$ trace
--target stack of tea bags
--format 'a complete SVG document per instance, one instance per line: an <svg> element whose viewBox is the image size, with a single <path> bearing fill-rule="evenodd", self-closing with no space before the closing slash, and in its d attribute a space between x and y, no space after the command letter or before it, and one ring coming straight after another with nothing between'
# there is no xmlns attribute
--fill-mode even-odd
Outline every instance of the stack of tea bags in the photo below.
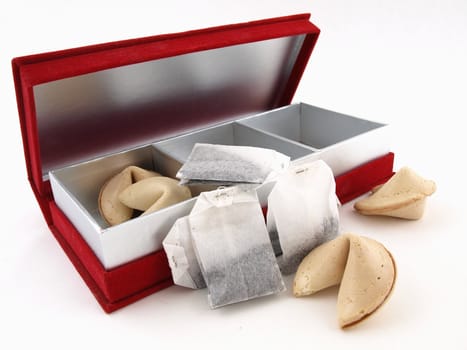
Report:
<svg viewBox="0 0 467 350"><path fill-rule="evenodd" d="M196 289L207 287L209 304L213 308L281 292L285 289L281 273L287 274L295 271L301 259L317 245L334 238L338 234L339 221L334 178L331 170L322 160L298 166L289 166L275 173L275 184L268 198L267 224L255 190L258 185L239 185L201 193L189 215L178 219L163 242L175 284Z"/></svg>

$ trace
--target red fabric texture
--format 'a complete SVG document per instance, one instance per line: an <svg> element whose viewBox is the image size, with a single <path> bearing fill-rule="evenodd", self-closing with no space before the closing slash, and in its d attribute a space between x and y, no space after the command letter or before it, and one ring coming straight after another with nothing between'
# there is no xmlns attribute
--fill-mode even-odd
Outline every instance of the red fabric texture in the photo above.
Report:
<svg viewBox="0 0 467 350"><path fill-rule="evenodd" d="M103 266L80 234L52 200L50 206L53 222L50 227L52 232L71 261L99 303L106 312L112 312L158 290L169 286L173 284L170 270L164 250L162 250L151 254L115 268L106 271Z"/></svg>
<svg viewBox="0 0 467 350"><path fill-rule="evenodd" d="M387 181L393 174L394 153L388 153L388 154L353 169L337 177L336 178L336 193L341 203L346 203L369 191L374 187Z"/></svg>

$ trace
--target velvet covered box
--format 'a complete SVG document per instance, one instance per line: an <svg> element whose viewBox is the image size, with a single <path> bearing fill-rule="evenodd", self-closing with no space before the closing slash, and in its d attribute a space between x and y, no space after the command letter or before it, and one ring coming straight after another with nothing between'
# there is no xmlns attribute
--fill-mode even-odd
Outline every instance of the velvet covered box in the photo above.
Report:
<svg viewBox="0 0 467 350"><path fill-rule="evenodd" d="M100 217L97 198L100 188L109 177L128 165L139 165L173 178L196 142L270 148L288 155L294 163L323 159L329 164L335 174L338 198L344 203L362 194L392 176L393 158L388 140L388 129L386 125L319 108L305 102L290 104L319 34L319 29L309 21L309 15L304 14L193 31L110 43L16 58L12 62L29 181L50 229L104 310L111 312L172 284L171 274L161 242L176 219L189 213L196 198L110 228ZM265 210L271 184L257 186L257 192Z"/></svg>

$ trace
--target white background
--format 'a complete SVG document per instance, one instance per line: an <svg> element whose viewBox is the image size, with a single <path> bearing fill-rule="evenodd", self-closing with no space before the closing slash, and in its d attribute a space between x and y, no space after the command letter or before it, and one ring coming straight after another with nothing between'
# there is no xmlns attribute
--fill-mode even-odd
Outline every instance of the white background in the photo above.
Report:
<svg viewBox="0 0 467 350"><path fill-rule="evenodd" d="M2 185L2 228L0 232L0 348L98 349L147 348L167 349L256 347L286 349L338 349L467 349L467 256L465 151L467 146L465 133L467 65L467 0L354 0L301 1L297 0L165 1L100 2L96 1L22 1L0 2L0 93ZM406 164L425 177L436 180L439 189L429 200L424 219L414 222L357 216L349 203L341 209L342 230L370 236L385 244L398 262L398 278L392 299L374 315L356 327L343 332L338 328L336 318L336 288L310 298L296 299L291 296L290 277L286 281L290 290L279 296L264 298L216 310L209 310L205 290L192 292L179 287L171 287L110 315L103 312L48 230L27 181L10 64L12 57L91 44L311 11L313 22L323 30L294 100L389 124L394 128L393 150L396 154L396 170Z"/></svg>

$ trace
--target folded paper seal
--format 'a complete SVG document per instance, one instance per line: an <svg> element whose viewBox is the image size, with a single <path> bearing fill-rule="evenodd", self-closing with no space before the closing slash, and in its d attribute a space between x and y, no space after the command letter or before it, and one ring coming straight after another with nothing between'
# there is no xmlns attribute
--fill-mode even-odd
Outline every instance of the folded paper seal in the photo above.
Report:
<svg viewBox="0 0 467 350"><path fill-rule="evenodd" d="M197 289L201 289L206 287L206 284L196 257L191 239L191 234L188 216L177 219L177 220L163 241L163 247L166 253L171 271L174 284L188 288Z"/></svg>

